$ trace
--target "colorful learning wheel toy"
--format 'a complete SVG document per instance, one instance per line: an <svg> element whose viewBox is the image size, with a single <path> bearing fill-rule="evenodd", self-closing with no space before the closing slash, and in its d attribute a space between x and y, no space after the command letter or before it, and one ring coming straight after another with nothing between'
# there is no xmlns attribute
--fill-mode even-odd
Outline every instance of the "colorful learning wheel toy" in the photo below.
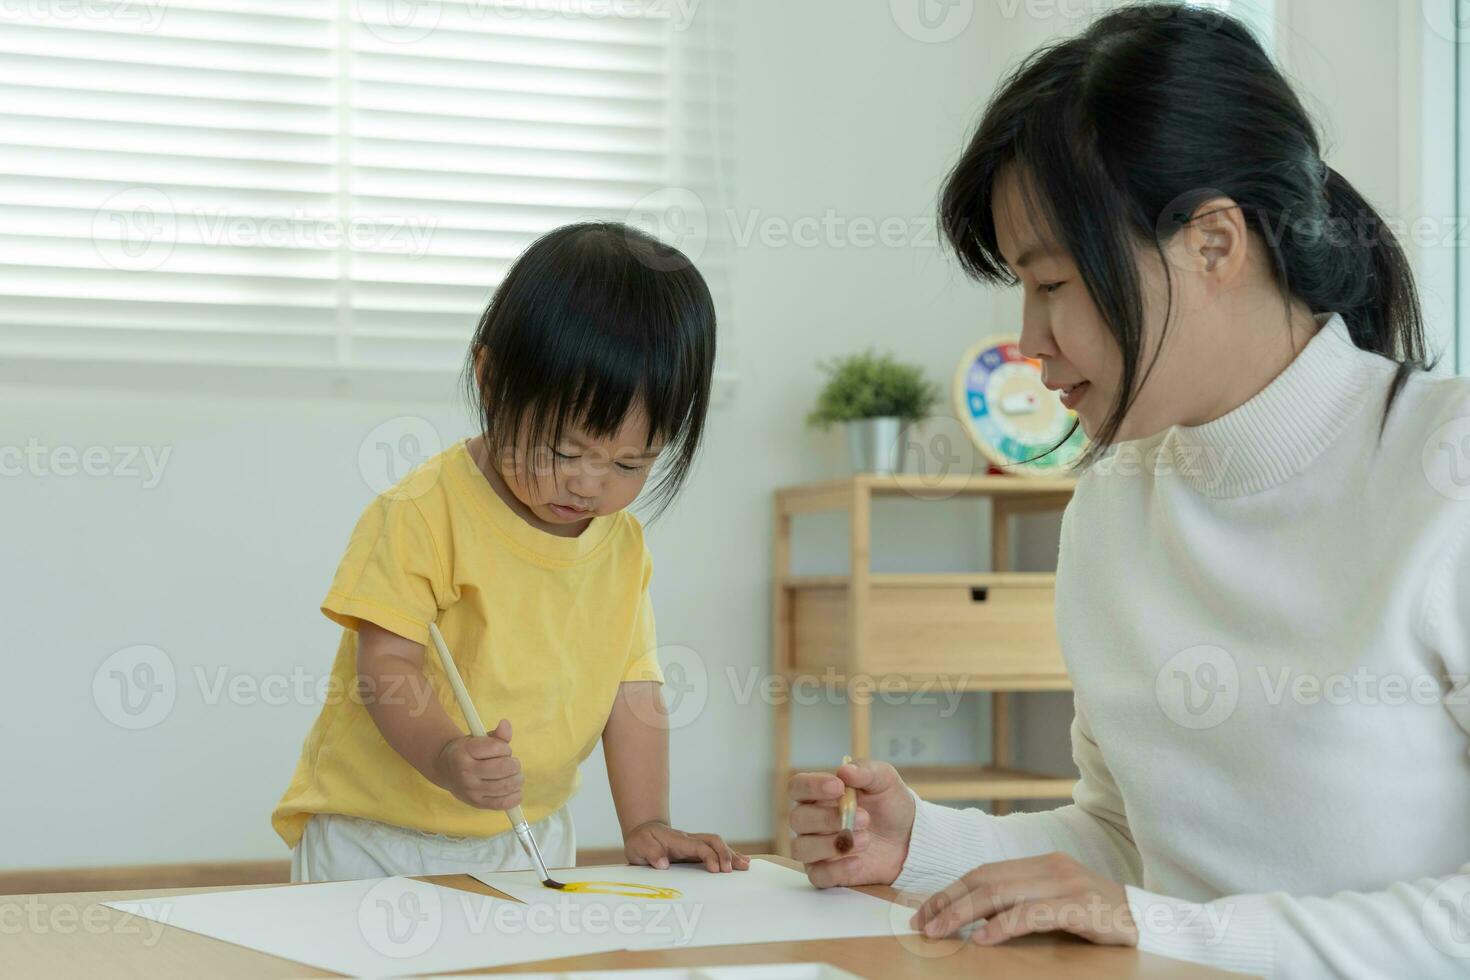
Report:
<svg viewBox="0 0 1470 980"><path fill-rule="evenodd" d="M966 426L970 436L981 453L1006 472L1033 475L1061 475L1082 450L1086 439L1073 413L1062 406L1059 395L1043 386L1040 362L1022 356L1015 338L993 337L969 348L957 367L953 389L955 414Z"/></svg>

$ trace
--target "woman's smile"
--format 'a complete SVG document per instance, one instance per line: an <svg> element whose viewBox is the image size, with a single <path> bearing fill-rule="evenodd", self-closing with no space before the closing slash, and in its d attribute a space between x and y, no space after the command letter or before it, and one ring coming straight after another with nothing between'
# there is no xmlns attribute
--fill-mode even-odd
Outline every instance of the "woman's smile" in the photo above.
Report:
<svg viewBox="0 0 1470 980"><path fill-rule="evenodd" d="M1090 382L1082 381L1061 389L1061 401L1064 407L1074 411L1090 389Z"/></svg>

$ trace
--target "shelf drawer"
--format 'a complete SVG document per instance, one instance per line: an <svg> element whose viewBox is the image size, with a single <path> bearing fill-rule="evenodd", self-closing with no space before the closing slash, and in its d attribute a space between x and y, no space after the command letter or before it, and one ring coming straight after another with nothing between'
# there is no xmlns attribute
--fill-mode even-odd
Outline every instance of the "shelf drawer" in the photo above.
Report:
<svg viewBox="0 0 1470 980"><path fill-rule="evenodd" d="M935 584L871 584L868 590L866 644L861 664L852 661L850 590L844 585L813 585L792 589L791 604L794 669L799 672L921 677L939 675L969 687L1066 687L1066 674L1056 640L1054 620L1054 587L1050 576L1038 576L1035 582L1021 582L1013 575L956 584L953 579Z"/></svg>

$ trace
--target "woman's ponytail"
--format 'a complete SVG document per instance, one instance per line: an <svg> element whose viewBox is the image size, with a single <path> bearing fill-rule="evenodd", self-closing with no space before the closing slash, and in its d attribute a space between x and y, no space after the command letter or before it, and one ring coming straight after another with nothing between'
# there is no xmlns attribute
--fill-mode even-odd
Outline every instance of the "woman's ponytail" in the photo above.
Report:
<svg viewBox="0 0 1470 980"><path fill-rule="evenodd" d="M1324 176L1322 214L1309 216L1306 223L1312 231L1289 235L1283 242L1284 284L1289 292L1304 300L1315 312L1340 312L1356 346L1422 368L1427 358L1421 311L1409 261L1393 232L1369 202L1337 171L1320 163Z"/></svg>
<svg viewBox="0 0 1470 980"><path fill-rule="evenodd" d="M1413 371L1430 368L1420 305L1410 264L1394 233L1373 207L1344 176L1325 164L1319 164L1323 175L1323 214L1319 220L1307 222L1315 233L1288 236L1277 253L1286 290L1306 302L1314 313L1337 312L1343 317L1354 345L1400 362L1384 401L1379 431L1385 428L1393 402Z"/></svg>

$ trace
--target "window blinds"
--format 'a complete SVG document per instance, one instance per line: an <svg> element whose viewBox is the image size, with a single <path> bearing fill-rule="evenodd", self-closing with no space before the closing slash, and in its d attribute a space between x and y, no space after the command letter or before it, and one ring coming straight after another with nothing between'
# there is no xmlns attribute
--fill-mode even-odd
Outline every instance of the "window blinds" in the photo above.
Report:
<svg viewBox="0 0 1470 980"><path fill-rule="evenodd" d="M658 0L515 0L464 2L429 0L25 0L0 6L0 355L303 366L434 369L459 367L475 320L510 262L537 234L568 221L596 218L634 221L691 251L728 316L729 244L718 217L726 191L730 78L728 26L713 0L691 9Z"/></svg>

